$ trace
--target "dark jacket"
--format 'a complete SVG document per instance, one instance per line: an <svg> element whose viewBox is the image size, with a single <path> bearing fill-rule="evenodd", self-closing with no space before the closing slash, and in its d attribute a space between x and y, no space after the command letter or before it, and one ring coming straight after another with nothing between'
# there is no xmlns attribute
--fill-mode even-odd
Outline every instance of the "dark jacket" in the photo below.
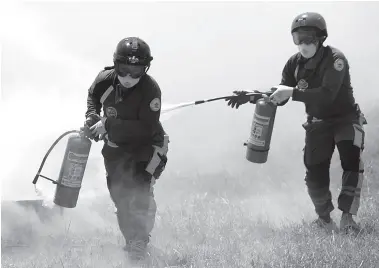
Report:
<svg viewBox="0 0 379 268"><path fill-rule="evenodd" d="M306 111L308 115L320 119L326 119L346 116L356 111L356 106L353 94L353 89L350 83L349 63L343 53L337 49L330 46L322 46L318 51L314 57L308 60L302 57L300 53L297 53L288 60L283 70L281 84L286 86L297 87L293 92L292 100L305 103Z"/></svg>
<svg viewBox="0 0 379 268"><path fill-rule="evenodd" d="M120 85L115 72L112 68L111 70L102 70L98 75L88 91L87 108L85 115L87 117L95 113L100 115L101 109L103 109L104 116L107 117L105 125L109 140L116 144L120 147L106 151L115 154L126 152L132 154L137 161L148 161L153 153L153 145L162 146L165 132L160 122L161 102L161 91L156 81L150 76L146 74L141 79L134 87L127 89Z"/></svg>

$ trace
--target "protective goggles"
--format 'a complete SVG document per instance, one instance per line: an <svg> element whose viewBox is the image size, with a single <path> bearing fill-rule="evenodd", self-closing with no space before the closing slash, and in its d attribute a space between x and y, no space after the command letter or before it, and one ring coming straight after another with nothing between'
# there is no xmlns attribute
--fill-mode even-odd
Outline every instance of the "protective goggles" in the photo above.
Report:
<svg viewBox="0 0 379 268"><path fill-rule="evenodd" d="M115 67L116 67L117 74L122 77L129 75L133 78L138 78L144 75L146 66L140 65L132 65L124 63L116 62L117 63Z"/></svg>
<svg viewBox="0 0 379 268"><path fill-rule="evenodd" d="M310 30L312 31L297 31L292 33L293 41L295 45L299 45L303 43L305 44L309 44L317 42L319 39L318 35L317 37L317 33L318 32Z"/></svg>

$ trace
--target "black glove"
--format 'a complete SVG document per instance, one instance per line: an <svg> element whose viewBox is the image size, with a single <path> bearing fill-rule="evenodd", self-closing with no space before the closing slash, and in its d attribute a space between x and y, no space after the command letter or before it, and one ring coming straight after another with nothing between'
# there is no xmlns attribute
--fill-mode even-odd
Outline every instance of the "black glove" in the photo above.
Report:
<svg viewBox="0 0 379 268"><path fill-rule="evenodd" d="M95 137L91 132L90 127L91 127L101 120L101 117L97 114L93 114L86 118L86 119L84 123L84 126L80 128L80 132L81 130L86 138L92 139L96 142L99 141L99 136L97 136Z"/></svg>
<svg viewBox="0 0 379 268"><path fill-rule="evenodd" d="M154 173L154 177L157 179L159 179L161 175L165 169L166 165L168 161L168 160L167 156L163 154L157 153L159 157L161 160Z"/></svg>
<svg viewBox="0 0 379 268"><path fill-rule="evenodd" d="M243 91L233 91L233 92L236 96L227 97L224 101L228 101L228 106L232 106L230 107L232 108L236 107L234 108L238 109L240 105L244 104L248 102L255 104L256 103L258 99L262 98L262 94L251 95L247 95L248 93L252 93L251 92ZM261 93L259 91L255 90L252 92L259 93Z"/></svg>

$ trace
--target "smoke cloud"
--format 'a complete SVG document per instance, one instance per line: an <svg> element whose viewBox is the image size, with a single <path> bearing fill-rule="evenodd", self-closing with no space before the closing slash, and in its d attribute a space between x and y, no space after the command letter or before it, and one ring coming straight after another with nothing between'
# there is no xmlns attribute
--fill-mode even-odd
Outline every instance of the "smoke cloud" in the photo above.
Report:
<svg viewBox="0 0 379 268"><path fill-rule="evenodd" d="M371 34L369 42L353 38L362 35L362 28L368 33L377 32L379 21L376 12L379 3L297 3L219 3L145 3L107 4L65 3L50 5L43 3L13 4L1 18L0 24L12 27L2 27L1 130L2 166L1 170L2 200L31 200L39 198L31 183L47 150L58 136L68 130L77 129L83 124L87 91L98 72L110 63L115 44L126 34L140 36L148 41L153 51L154 60L149 71L161 86L163 97L163 110L167 111L179 104L230 94L233 90L252 89L266 90L280 82L282 68L289 57L297 52L289 33L289 26L294 16L306 10L317 11L324 15L328 23L329 37L326 43L341 49L349 60L356 98L365 114L371 115L379 98L376 84L379 38ZM248 185L248 193L241 193L245 206L251 206L252 210L264 212L273 221L290 215L296 221L309 214L308 198L304 190L302 152L304 133L301 126L305 117L303 104L292 102L278 110L268 163L264 165L256 165L246 161L243 143L249 135L254 106L246 105L232 111L224 101L220 101L161 114L163 124L170 137L169 163L162 179L156 187L158 203L176 202L166 196L179 196L196 176L209 178L209 189L223 187L221 182L213 178L229 174L228 180L237 185ZM104 226L96 213L90 213L84 200L101 197L108 198L100 143L93 143L79 201L82 205L72 212L76 218L91 222L91 226ZM42 174L57 179L67 139L63 139L50 155ZM51 201L55 185L40 178L38 185ZM128 15L132 23L125 33L123 11L131 8L136 12ZM113 30L101 30L105 19L111 22ZM142 16L149 19L147 24L132 24ZM181 189L174 188L177 178L184 178ZM23 214L21 209L8 209L16 213ZM101 20L98 14L111 14ZM191 19L194 13L197 17L196 21ZM8 220L3 216L3 224Z"/></svg>

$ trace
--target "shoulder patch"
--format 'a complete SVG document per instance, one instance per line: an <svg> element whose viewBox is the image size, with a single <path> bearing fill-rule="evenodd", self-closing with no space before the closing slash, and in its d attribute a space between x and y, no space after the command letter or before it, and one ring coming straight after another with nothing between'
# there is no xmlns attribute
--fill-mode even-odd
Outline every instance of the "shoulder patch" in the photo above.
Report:
<svg viewBox="0 0 379 268"><path fill-rule="evenodd" d="M106 110L106 116L110 118L117 118L117 110L113 107L107 107Z"/></svg>
<svg viewBox="0 0 379 268"><path fill-rule="evenodd" d="M154 98L150 103L150 109L155 112L159 111L161 107L161 103L159 98Z"/></svg>
<svg viewBox="0 0 379 268"><path fill-rule="evenodd" d="M339 58L335 60L334 63L334 69L336 69L338 71L342 71L344 69L345 63L343 59Z"/></svg>

